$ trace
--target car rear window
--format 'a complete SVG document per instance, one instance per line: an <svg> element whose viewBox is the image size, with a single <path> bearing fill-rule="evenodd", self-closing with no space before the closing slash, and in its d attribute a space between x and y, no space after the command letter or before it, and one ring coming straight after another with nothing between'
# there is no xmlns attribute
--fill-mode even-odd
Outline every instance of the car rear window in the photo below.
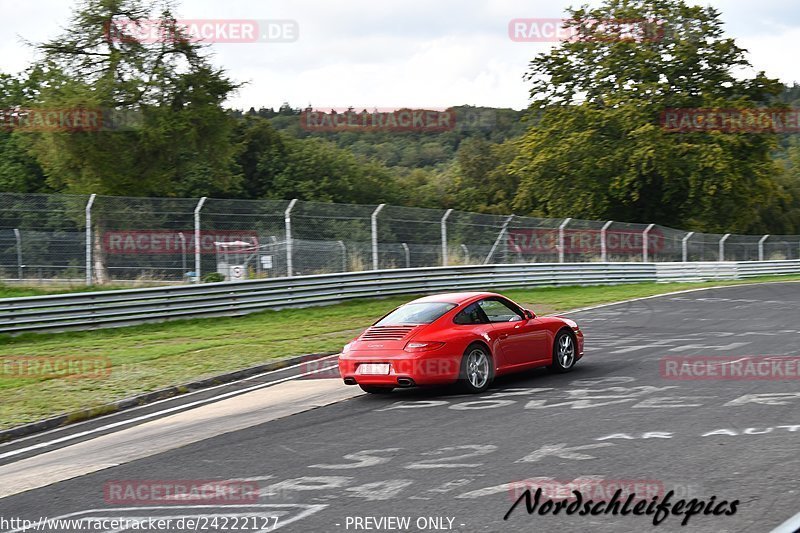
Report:
<svg viewBox="0 0 800 533"><path fill-rule="evenodd" d="M427 324L431 323L443 315L448 311L456 307L454 303L438 302L427 302L423 303L410 303L402 306L390 313L374 325L379 326L409 324Z"/></svg>

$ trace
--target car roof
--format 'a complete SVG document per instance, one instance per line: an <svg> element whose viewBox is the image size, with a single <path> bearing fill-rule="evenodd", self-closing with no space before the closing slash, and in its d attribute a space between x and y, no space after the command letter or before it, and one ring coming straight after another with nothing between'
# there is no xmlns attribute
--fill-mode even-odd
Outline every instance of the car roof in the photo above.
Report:
<svg viewBox="0 0 800 533"><path fill-rule="evenodd" d="M488 292L455 292L453 293L444 293L427 296L413 300L413 303L436 302L445 302L449 303L460 304L476 299L487 297L493 297L500 296L499 294Z"/></svg>

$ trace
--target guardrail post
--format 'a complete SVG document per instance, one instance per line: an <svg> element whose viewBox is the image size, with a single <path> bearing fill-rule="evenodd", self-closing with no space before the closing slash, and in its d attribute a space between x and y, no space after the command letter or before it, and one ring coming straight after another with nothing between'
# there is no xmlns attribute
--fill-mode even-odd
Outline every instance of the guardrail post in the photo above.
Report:
<svg viewBox="0 0 800 533"><path fill-rule="evenodd" d="M410 250L408 244L404 242L400 244L402 246L404 250L405 258L406 268L410 268Z"/></svg>
<svg viewBox="0 0 800 533"><path fill-rule="evenodd" d="M204 204L208 197L201 197L198 202L194 211L194 240L195 278L194 283L200 283L201 275L201 222L200 213Z"/></svg>
<svg viewBox="0 0 800 533"><path fill-rule="evenodd" d="M88 286L92 285L92 221L91 210L97 194L91 194L85 208L85 258L86 264L85 268L86 278L86 285Z"/></svg>
<svg viewBox="0 0 800 533"><path fill-rule="evenodd" d="M292 199L286 209L284 218L285 226L286 257L287 271L287 277L293 277L293 241L291 223L291 213L298 200L296 199Z"/></svg>
<svg viewBox="0 0 800 533"><path fill-rule="evenodd" d="M770 235L766 233L758 242L758 260L763 262L764 258L764 242L768 239Z"/></svg>
<svg viewBox="0 0 800 533"><path fill-rule="evenodd" d="M22 249L21 234L19 229L15 227L14 231L16 246L17 255L18 271L18 279L23 279L23 270L24 266L22 262Z"/></svg>
<svg viewBox="0 0 800 533"><path fill-rule="evenodd" d="M470 263L470 254L467 245L462 243L460 246L462 251L464 255L464 258L465 264L469 265Z"/></svg>
<svg viewBox="0 0 800 533"><path fill-rule="evenodd" d="M612 220L608 220L601 229L601 262L607 262L607 231L613 222Z"/></svg>
<svg viewBox="0 0 800 533"><path fill-rule="evenodd" d="M720 262L724 261L724 245L725 241L729 238L731 234L726 234L720 239L719 244L719 260Z"/></svg>
<svg viewBox="0 0 800 533"><path fill-rule="evenodd" d="M342 240L340 240L336 242L339 246L341 250L342 254L342 272L347 272L347 251L346 246Z"/></svg>
<svg viewBox="0 0 800 533"><path fill-rule="evenodd" d="M649 233L656 224L649 224L642 234L643 240L642 252L643 262L648 262L649 256L649 243L648 241L649 237Z"/></svg>
<svg viewBox="0 0 800 533"><path fill-rule="evenodd" d="M442 254L442 266L448 266L448 259L447 236L447 227L446 222L448 218L453 211L453 209L448 209L443 216L441 220L441 232Z"/></svg>
<svg viewBox="0 0 800 533"><path fill-rule="evenodd" d="M558 229L558 249L559 263L563 263L565 258L564 247L564 230L569 223L572 219L567 217L561 224Z"/></svg>
<svg viewBox="0 0 800 533"><path fill-rule="evenodd" d="M694 232L688 232L682 240L682 261L687 263L688 259L688 242L691 237L696 233Z"/></svg>
<svg viewBox="0 0 800 533"><path fill-rule="evenodd" d="M489 264L496 250L506 231L508 226L514 217L513 213L512 215L508 216L504 222L499 233L488 254L483 263L484 264Z"/></svg>
<svg viewBox="0 0 800 533"><path fill-rule="evenodd" d="M377 223L377 218L379 214L386 204L380 204L373 212L371 216L372 247L373 270L378 270L379 266L378 243L378 237L377 232L378 228Z"/></svg>

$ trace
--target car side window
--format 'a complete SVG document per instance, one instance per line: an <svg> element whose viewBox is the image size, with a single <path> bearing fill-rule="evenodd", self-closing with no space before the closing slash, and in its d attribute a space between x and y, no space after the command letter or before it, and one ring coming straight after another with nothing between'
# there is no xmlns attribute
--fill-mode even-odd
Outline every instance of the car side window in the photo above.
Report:
<svg viewBox="0 0 800 533"><path fill-rule="evenodd" d="M489 322L495 323L502 322L511 322L525 319L519 310L513 308L504 301L496 299L486 299L478 302L479 306L488 318Z"/></svg>
<svg viewBox="0 0 800 533"><path fill-rule="evenodd" d="M459 325L480 324L484 324L488 322L487 318L478 304L476 303L470 305L460 312L454 317L454 323Z"/></svg>

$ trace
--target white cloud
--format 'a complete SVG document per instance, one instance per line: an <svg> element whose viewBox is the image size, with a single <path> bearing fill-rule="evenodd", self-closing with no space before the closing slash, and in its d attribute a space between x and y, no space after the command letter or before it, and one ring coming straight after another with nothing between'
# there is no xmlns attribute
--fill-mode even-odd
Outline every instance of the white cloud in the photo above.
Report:
<svg viewBox="0 0 800 533"><path fill-rule="evenodd" d="M514 18L558 18L566 6L583 2L514 0L289 0L184 0L177 9L182 18L267 19L295 19L300 24L300 39L293 43L213 44L214 62L226 68L233 79L250 82L228 104L238 107L276 107L286 100L296 107L308 104L339 106L445 106L466 104L523 108L528 102L528 84L521 79L535 53L548 49L548 44L514 43L507 36L507 23ZM793 61L792 52L800 36L800 8L784 0L710 0L721 11L729 33L751 52L750 59L756 68L789 83L800 78L800 65ZM18 36L36 42L57 36L67 24L72 3L64 0L38 0L34 2L0 0L0 13L13 13L0 28L0 72L19 72L32 60L33 52L22 45Z"/></svg>

